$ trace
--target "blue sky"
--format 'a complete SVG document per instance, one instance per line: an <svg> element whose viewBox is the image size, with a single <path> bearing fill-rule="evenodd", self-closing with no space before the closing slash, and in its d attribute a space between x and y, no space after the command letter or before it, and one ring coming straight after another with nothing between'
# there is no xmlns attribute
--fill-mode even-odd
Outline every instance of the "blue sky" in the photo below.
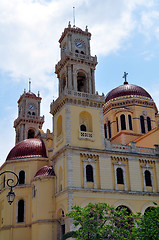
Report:
<svg viewBox="0 0 159 240"><path fill-rule="evenodd" d="M52 121L49 112L50 102L58 96L58 82L53 68L59 59L59 45L58 41L64 28L67 27L69 20L73 25L73 7L75 6L76 25L84 30L86 25L92 34L91 47L92 56L97 55L98 59L98 65L96 69L96 89L100 93L106 94L113 88L117 87L123 83L123 72L128 72L128 82L134 84L139 85L146 89L151 95L159 107L159 4L158 0L87 0L67 0L64 5L64 0L26 0L13 0L0 1L0 97L0 105L1 109L0 114L0 165L4 162L8 153L15 143L15 134L13 126L13 122L17 116L17 101L24 90L24 88L28 90L28 79L32 78L32 91L36 93L40 91L42 99L41 112L45 117L44 132L48 128L52 130Z"/></svg>

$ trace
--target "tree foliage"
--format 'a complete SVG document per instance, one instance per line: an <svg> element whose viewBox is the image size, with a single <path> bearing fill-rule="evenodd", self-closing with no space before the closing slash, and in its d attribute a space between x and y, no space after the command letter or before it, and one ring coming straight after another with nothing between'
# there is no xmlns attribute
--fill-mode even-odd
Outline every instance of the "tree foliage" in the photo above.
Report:
<svg viewBox="0 0 159 240"><path fill-rule="evenodd" d="M89 203L84 209L79 206L73 206L71 211L67 214L71 219L72 217L75 230L67 233L62 237L62 240L68 239L68 238L72 237L78 240L80 239L85 240L100 240L104 239L119 240L159 240L159 206L152 207L148 208L144 215L140 215L142 213L132 214L126 210L128 209L122 207L117 209L110 206L105 203L94 203L96 204Z"/></svg>
<svg viewBox="0 0 159 240"><path fill-rule="evenodd" d="M134 226L133 217L133 215L128 213L127 209L123 208L119 210L121 211L115 209L104 203L94 203L96 204L89 203L87 207L83 208L79 206L74 206L71 211L67 215L74 220L73 224L77 230L71 233L76 239L89 240L111 239L118 240L130 239L130 235ZM63 236L62 240L67 239L66 235ZM71 236L70 234L69 237Z"/></svg>

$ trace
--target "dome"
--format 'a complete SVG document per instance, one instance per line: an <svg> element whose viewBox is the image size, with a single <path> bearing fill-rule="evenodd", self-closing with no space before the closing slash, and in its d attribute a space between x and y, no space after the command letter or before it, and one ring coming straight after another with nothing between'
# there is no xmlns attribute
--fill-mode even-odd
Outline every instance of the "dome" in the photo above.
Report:
<svg viewBox="0 0 159 240"><path fill-rule="evenodd" d="M53 166L44 166L38 170L34 177L41 176L55 176L55 175L54 171Z"/></svg>
<svg viewBox="0 0 159 240"><path fill-rule="evenodd" d="M47 157L46 153L46 149L44 144L42 140L41 139L31 138L22 141L17 144L9 153L6 160L13 160L27 158L39 157L43 157L45 158Z"/></svg>
<svg viewBox="0 0 159 240"><path fill-rule="evenodd" d="M29 91L29 92L26 93L26 96L36 97L36 95L34 93Z"/></svg>
<svg viewBox="0 0 159 240"><path fill-rule="evenodd" d="M124 84L117 87L112 90L108 93L106 97L105 102L107 102L112 99L124 96L133 95L142 96L152 99L152 98L148 92L146 90L139 86L131 84L128 84L128 82L124 82Z"/></svg>

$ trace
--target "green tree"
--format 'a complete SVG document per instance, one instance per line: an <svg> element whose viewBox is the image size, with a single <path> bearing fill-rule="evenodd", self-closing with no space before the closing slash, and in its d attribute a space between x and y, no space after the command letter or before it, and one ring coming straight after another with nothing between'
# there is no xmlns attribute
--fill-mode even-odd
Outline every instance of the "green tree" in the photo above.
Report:
<svg viewBox="0 0 159 240"><path fill-rule="evenodd" d="M138 214L139 216L138 220L136 221L137 223L137 227L133 229L133 235L134 239L141 240L159 240L159 206L155 206L157 207L151 207L146 210L148 211L145 211L144 215ZM157 205L156 203L153 204Z"/></svg>
<svg viewBox="0 0 159 240"><path fill-rule="evenodd" d="M123 208L117 210L114 208L104 203L96 203L94 204L90 203L84 208L79 207L81 206L76 206L72 207L72 211L70 211L67 215L71 218L73 219L73 223L75 227L77 230L65 234L62 238L62 240L66 239L72 236L73 237L77 239L88 240L94 240L107 239L118 240L131 239L132 231L133 227L135 227L133 219L133 215L127 212L127 209Z"/></svg>

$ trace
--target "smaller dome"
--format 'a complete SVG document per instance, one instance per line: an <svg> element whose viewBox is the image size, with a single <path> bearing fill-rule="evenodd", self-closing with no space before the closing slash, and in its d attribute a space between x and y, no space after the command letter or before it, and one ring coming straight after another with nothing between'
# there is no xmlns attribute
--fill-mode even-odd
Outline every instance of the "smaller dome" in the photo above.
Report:
<svg viewBox="0 0 159 240"><path fill-rule="evenodd" d="M26 96L31 96L36 97L36 95L32 92L28 92L27 91Z"/></svg>
<svg viewBox="0 0 159 240"><path fill-rule="evenodd" d="M44 143L41 139L31 138L29 139L27 139L20 142L14 147L13 148L9 153L7 157L6 161L11 160L13 160L25 158L42 157L46 158L47 157L46 152L45 144Z"/></svg>
<svg viewBox="0 0 159 240"><path fill-rule="evenodd" d="M53 166L44 166L38 170L34 177L43 176L55 176L55 175L54 171Z"/></svg>
<svg viewBox="0 0 159 240"><path fill-rule="evenodd" d="M125 96L132 95L137 96L141 96L146 97L152 99L152 98L148 92L143 88L139 86L131 84L128 84L128 82L124 82L124 84L117 87L112 90L108 93L106 97L105 102L107 102L112 99Z"/></svg>

